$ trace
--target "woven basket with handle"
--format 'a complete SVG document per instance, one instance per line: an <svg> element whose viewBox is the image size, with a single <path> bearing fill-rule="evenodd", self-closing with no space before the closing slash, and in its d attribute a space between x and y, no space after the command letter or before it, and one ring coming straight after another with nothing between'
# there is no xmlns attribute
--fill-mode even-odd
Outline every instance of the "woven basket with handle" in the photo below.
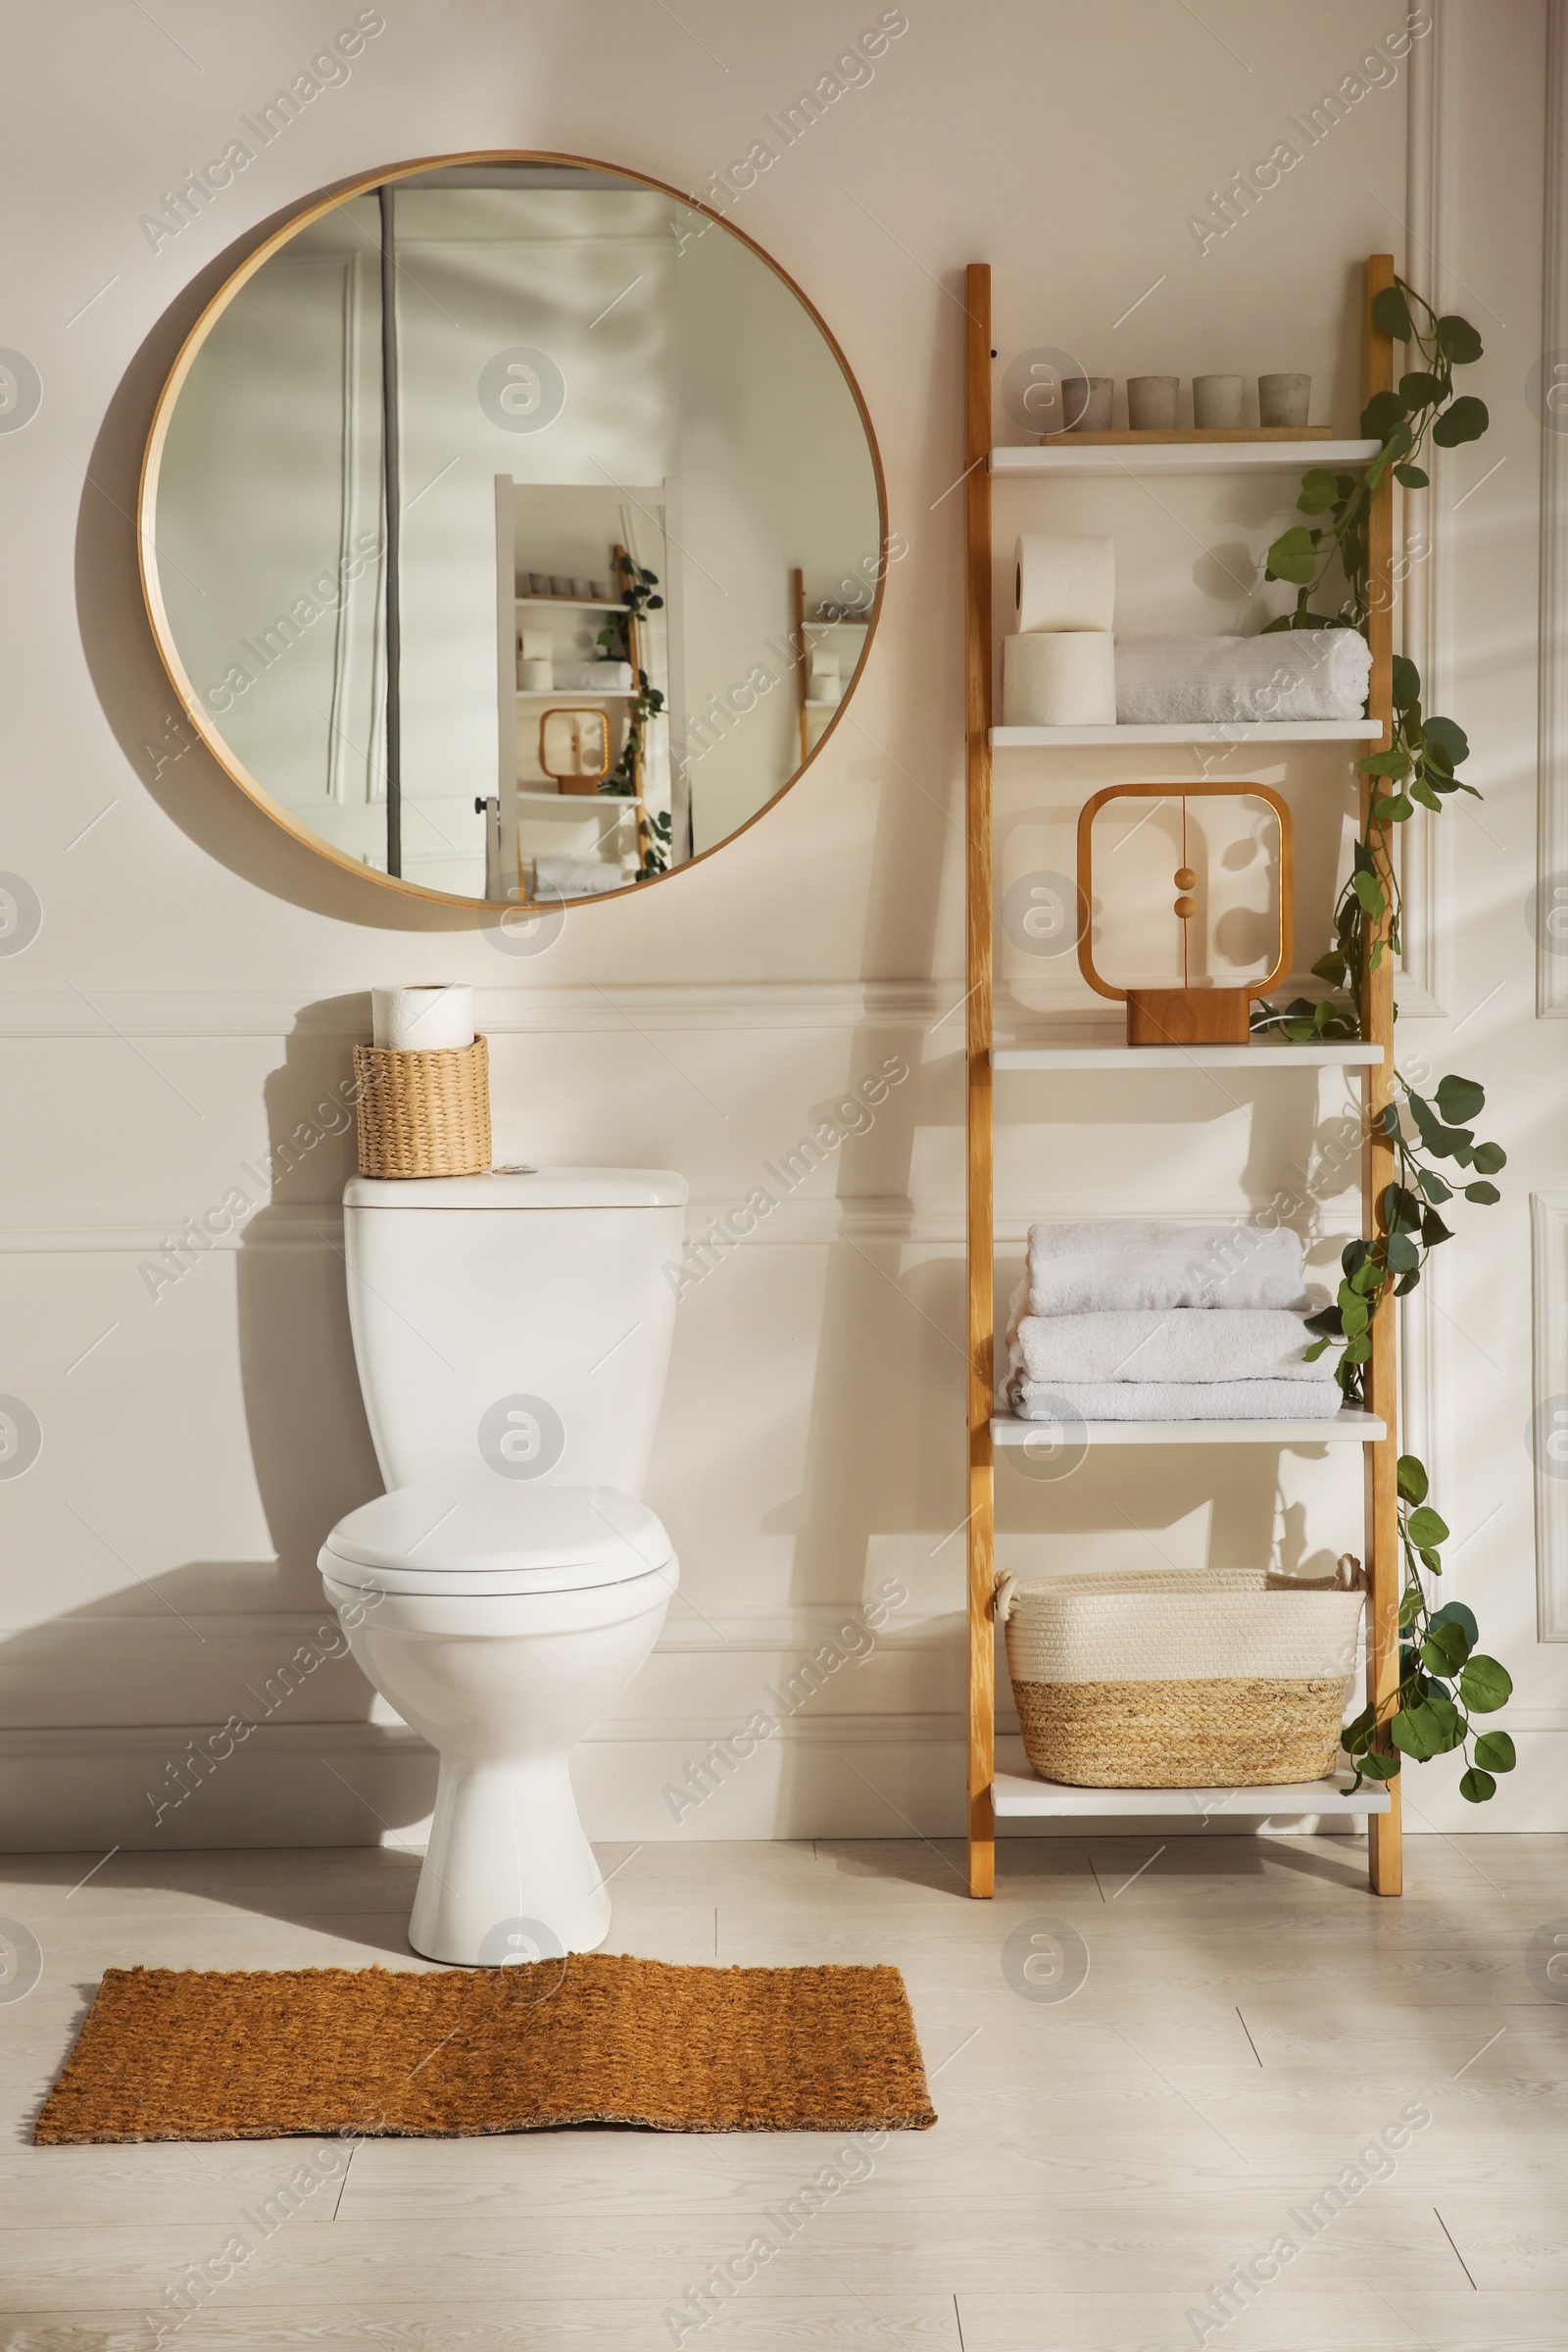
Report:
<svg viewBox="0 0 1568 2352"><path fill-rule="evenodd" d="M1027 1757L1039 1777L1076 1786L1150 1788L1262 1786L1322 1780L1335 1768L1348 1683L1354 1666L1363 1599L1356 1563L1347 1558L1336 1581L1315 1586L1254 1570L1125 1571L997 1582L996 1614L1004 1625L1009 1672Z"/></svg>
<svg viewBox="0 0 1568 2352"><path fill-rule="evenodd" d="M472 1174L488 1171L492 1158L487 1042L481 1035L467 1048L439 1051L403 1051L359 1045L354 1046L360 1173L372 1178L406 1179Z"/></svg>

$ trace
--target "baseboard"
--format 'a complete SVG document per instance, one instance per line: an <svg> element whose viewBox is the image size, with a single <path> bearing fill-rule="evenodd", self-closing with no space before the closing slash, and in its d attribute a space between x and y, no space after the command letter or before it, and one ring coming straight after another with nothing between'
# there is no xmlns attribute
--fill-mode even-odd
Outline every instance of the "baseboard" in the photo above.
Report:
<svg viewBox="0 0 1568 2352"><path fill-rule="evenodd" d="M434 1751L401 1724L257 1725L241 1743L224 1742L212 1727L44 1730L0 1734L0 1851L107 1853L218 1848L387 1845L422 1849L436 1784ZM600 1843L690 1840L955 1838L964 1834L962 1717L946 1710L909 1714L823 1714L787 1721L745 1752L716 1756L711 1722L625 1719L585 1741L573 1758L573 1779L588 1835ZM1559 1741L1568 1731L1563 1710L1520 1709L1510 1715L1520 1751L1520 1769L1485 1812L1460 1804L1447 1783L1413 1780L1405 1826L1411 1832L1568 1830ZM1080 1821L1004 1824L1002 1835L1116 1838L1217 1835L1211 1825L1122 1817L1099 1829ZM184 1764L185 1796L170 1766L194 1746L210 1754L220 1751L205 1773ZM1298 1827L1337 1827L1324 1815Z"/></svg>

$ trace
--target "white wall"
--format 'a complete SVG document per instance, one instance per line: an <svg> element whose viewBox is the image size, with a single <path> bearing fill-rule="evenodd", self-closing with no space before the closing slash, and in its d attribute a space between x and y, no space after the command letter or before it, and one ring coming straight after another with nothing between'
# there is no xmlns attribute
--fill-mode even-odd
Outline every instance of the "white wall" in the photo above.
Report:
<svg viewBox="0 0 1568 2352"><path fill-rule="evenodd" d="M323 1622L313 1555L333 1517L376 1489L348 1343L335 1203L350 1157L341 1135L304 1151L270 1203L154 1298L145 1271L187 1217L258 1185L246 1172L344 1077L372 982L471 979L493 1043L499 1156L670 1163L691 1177L696 1230L889 1055L911 1065L874 1120L684 1300L650 1495L680 1546L684 1593L660 1653L583 1756L582 1787L595 1834L675 1835L659 1789L888 1577L909 1592L875 1646L678 1834L954 1831L961 1820L962 1343L960 1059L961 771L959 271L993 262L999 364L1038 343L1082 353L1098 372L1310 367L1319 416L1349 430L1357 408L1359 261L1415 233L1485 335L1493 434L1444 466L1409 624L1435 650L1443 703L1471 730L1485 808L1454 808L1413 876L1405 1055L1484 1077L1510 1159L1504 1207L1470 1215L1413 1333L1411 1407L1455 1534L1449 1579L1518 1674L1521 1769L1485 1826L1567 1826L1568 1649L1534 1642L1528 1195L1560 1185L1565 1093L1557 1029L1532 1016L1537 436L1524 386L1540 351L1544 6L1459 0L1415 55L1423 89L1407 179L1409 68L1365 97L1234 230L1200 256L1186 220L1400 19L1395 0L1272 4L908 2L908 30L791 146L764 126L840 53L856 20L824 2L661 10L551 6L385 6L386 29L181 233L151 246L138 220L305 65L335 21L316 7L166 4L160 11L13 12L12 74L28 99L0 164L19 236L5 334L42 376L42 410L0 447L8 528L5 865L42 904L42 930L0 967L6 1084L2 1390L38 1416L44 1449L24 1477L1 1480L5 1837L40 1845L371 1838L419 1819L428 1765L341 1664L320 1665L267 1713L266 1681ZM506 955L460 913L403 903L314 859L251 807L181 733L140 613L131 524L141 434L194 308L259 225L323 183L416 153L517 145L588 154L695 189L760 140L784 150L732 209L817 303L858 373L882 440L893 527L906 538L864 686L806 779L724 855L624 902L578 910L543 956ZM999 1160L1003 1230L1015 1247L1031 1211L1240 1209L1267 1200L1313 1139L1299 1081L1257 1081L1234 1103L1121 1079L1021 1093ZM1049 1488L1001 1474L1004 1562L1085 1557L1305 1557L1358 1544L1358 1466L1247 1452L1126 1458ZM1350 771L1318 756L1291 777L1321 912ZM261 1726L197 1795L151 1826L171 1758L238 1708ZM1003 859L1083 790L1013 762L1001 783ZM1443 1765L1408 1779L1410 1824L1476 1827ZM1054 970L1019 982L1059 1013L1093 1018L1075 980Z"/></svg>

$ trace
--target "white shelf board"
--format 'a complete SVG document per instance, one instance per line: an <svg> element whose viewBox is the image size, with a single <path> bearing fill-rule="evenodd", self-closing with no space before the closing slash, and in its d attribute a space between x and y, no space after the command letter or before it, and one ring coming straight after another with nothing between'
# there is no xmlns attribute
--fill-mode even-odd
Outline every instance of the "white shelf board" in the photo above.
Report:
<svg viewBox="0 0 1568 2352"><path fill-rule="evenodd" d="M994 1070L1103 1070L1142 1071L1177 1068L1228 1068L1238 1070L1297 1067L1371 1067L1382 1063L1385 1051L1372 1043L1349 1042L1301 1045L1288 1043L1146 1047L993 1047L990 1057Z"/></svg>
<svg viewBox="0 0 1568 2352"><path fill-rule="evenodd" d="M517 700L523 701L559 702L564 699L587 697L595 701L635 699L636 690L582 687L564 687L548 690L517 689Z"/></svg>
<svg viewBox="0 0 1568 2352"><path fill-rule="evenodd" d="M868 620L862 617L846 616L831 620L806 618L803 624L806 629L825 630L836 628L864 628L869 625Z"/></svg>
<svg viewBox="0 0 1568 2352"><path fill-rule="evenodd" d="M1377 456L1381 444L1373 440L1132 443L1121 446L1072 446L1067 435L1058 443L995 447L990 454L991 472L1001 476L1067 474L1094 477L1151 473L1226 473L1237 470L1295 470L1316 466L1333 469L1365 466Z"/></svg>
<svg viewBox="0 0 1568 2352"><path fill-rule="evenodd" d="M634 809L638 805L634 796L615 794L573 794L518 789L514 796L518 805L580 818L587 814L611 809L618 816Z"/></svg>
<svg viewBox="0 0 1568 2352"><path fill-rule="evenodd" d="M805 708L808 710L838 710L841 706L841 700L830 700L819 698L806 698Z"/></svg>
<svg viewBox="0 0 1568 2352"><path fill-rule="evenodd" d="M514 599L517 607L565 609L570 610L626 612L628 609L623 602L593 600L554 596L526 596Z"/></svg>
<svg viewBox="0 0 1568 2352"><path fill-rule="evenodd" d="M1363 1443L1385 1439L1388 1429L1380 1416L1348 1407L1327 1418L1202 1421L1088 1421L1070 1435L1067 1443L1094 1446L1296 1445L1333 1443ZM1061 1444L1061 1424L1028 1420L1006 1413L993 1416L990 1429L995 1446L1017 1449L1049 1432L1054 1444Z"/></svg>
<svg viewBox="0 0 1568 2352"><path fill-rule="evenodd" d="M1036 726L998 726L989 730L989 743L994 750L1089 748L1102 745L1108 746L1340 742L1350 743L1378 741L1382 733L1382 723L1362 718L1333 721L1227 722L1181 724L1115 724L1069 727Z"/></svg>
<svg viewBox="0 0 1568 2352"><path fill-rule="evenodd" d="M1021 1742L1006 1740L998 1747L1018 1748L1021 1771L998 1770L993 1785L993 1800L998 1818L1053 1816L1100 1817L1168 1815L1206 1819L1217 1827L1228 1820L1300 1816L1306 1814L1356 1816L1387 1813L1391 1802L1388 1787L1368 1782L1353 1795L1349 1794L1353 1775L1343 1769L1324 1781L1234 1789L1220 1788L1161 1789L1081 1788L1042 1781L1029 1772L1021 1754Z"/></svg>

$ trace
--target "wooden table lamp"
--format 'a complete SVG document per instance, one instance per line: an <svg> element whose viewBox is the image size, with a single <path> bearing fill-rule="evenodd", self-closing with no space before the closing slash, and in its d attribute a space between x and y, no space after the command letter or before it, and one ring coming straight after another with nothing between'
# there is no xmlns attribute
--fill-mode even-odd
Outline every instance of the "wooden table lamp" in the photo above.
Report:
<svg viewBox="0 0 1568 2352"><path fill-rule="evenodd" d="M1091 921L1085 921L1078 943L1078 960L1085 979L1102 996L1126 1003L1128 1047L1211 1044L1246 1045L1250 1040L1250 1004L1275 987L1288 967L1292 954L1293 844L1291 815L1280 795L1256 783L1184 785L1157 783L1113 786L1095 795L1082 809L1077 829L1077 882L1083 906L1093 907L1093 825L1098 812L1114 799L1174 800L1181 804L1183 840L1181 861L1172 877L1177 895L1172 909L1182 928L1183 986L1120 989L1103 980L1094 967ZM1276 953L1267 975L1241 985L1187 984L1189 924L1197 908L1192 893L1199 878L1187 859L1187 804L1190 799L1260 799L1272 809L1280 832Z"/></svg>
<svg viewBox="0 0 1568 2352"><path fill-rule="evenodd" d="M560 791L569 794L594 794L612 764L608 713L594 705L554 705L540 714L538 756L541 768L557 785Z"/></svg>

